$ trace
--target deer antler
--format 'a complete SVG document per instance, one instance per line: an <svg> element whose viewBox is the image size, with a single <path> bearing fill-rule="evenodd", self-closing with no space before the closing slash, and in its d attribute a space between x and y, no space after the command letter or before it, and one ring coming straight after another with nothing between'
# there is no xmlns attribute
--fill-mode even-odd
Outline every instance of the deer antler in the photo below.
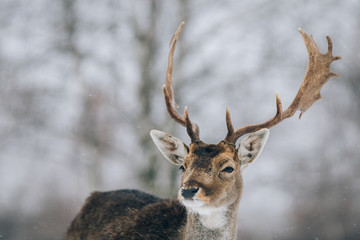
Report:
<svg viewBox="0 0 360 240"><path fill-rule="evenodd" d="M321 99L320 91L322 86L332 77L340 76L330 70L330 64L334 61L342 58L338 56L334 57L332 54L332 42L329 36L327 36L328 50L325 54L321 54L314 40L312 35L308 36L302 29L298 29L304 40L309 56L308 65L304 79L296 96L288 108L283 113L280 97L276 93L276 99L277 113L273 118L266 122L260 124L244 126L234 131L231 121L229 109L226 110L226 117L228 132L224 140L231 143L235 143L237 139L244 135L258 130L262 128L270 128L276 125L285 119L293 116L297 110L301 111L299 118L301 118L302 114L317 100Z"/></svg>
<svg viewBox="0 0 360 240"><path fill-rule="evenodd" d="M199 134L199 128L197 124L190 121L188 114L187 107L185 107L184 116L182 116L177 112L176 108L178 108L174 98L174 94L172 84L172 76L173 60L173 56L175 49L176 44L182 29L185 23L182 22L175 33L170 42L170 49L168 57L168 62L166 78L166 85L163 85L163 91L165 99L167 110L172 119L183 126L186 127L188 135L190 136L192 142L200 141Z"/></svg>

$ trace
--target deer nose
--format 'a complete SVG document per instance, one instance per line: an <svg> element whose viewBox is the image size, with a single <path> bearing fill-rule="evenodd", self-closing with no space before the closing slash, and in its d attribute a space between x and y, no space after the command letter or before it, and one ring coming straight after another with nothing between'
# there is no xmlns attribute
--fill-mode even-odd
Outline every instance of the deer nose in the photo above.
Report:
<svg viewBox="0 0 360 240"><path fill-rule="evenodd" d="M191 188L187 189L183 188L182 187L181 194L185 199L192 199L195 195L198 192L199 188Z"/></svg>

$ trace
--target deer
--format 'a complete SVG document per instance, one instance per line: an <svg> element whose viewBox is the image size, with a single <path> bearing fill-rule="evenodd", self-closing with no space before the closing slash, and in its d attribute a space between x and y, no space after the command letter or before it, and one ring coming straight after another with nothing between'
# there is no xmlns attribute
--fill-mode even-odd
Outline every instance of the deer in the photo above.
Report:
<svg viewBox="0 0 360 240"><path fill-rule="evenodd" d="M332 54L333 47L331 38L327 35L328 50L325 54L320 52L312 36L299 29L308 53L308 64L304 79L297 93L289 107L283 112L280 97L276 93L276 113L274 117L263 123L243 126L235 130L231 120L229 107L226 108L226 119L227 133L224 139L216 144L207 144L200 139L199 127L194 121L190 120L187 107L185 107L183 115L178 112L172 85L173 56L176 44L184 25L183 21L171 39L166 76L166 83L162 86L167 111L172 119L185 128L192 142L188 145L181 140L160 130L153 130L149 133L155 144L167 160L178 166L181 172L180 186L177 192L177 199L164 199L141 191L128 189L103 192L95 192L90 195L69 227L66 236L66 240L103 239L181 239L185 240L236 239L237 233L237 215L243 188L242 172L247 166L255 161L262 151L269 135L269 128L273 127L284 120L293 116L298 109L300 111L299 120L302 115L313 103L321 98L320 91L323 86L330 78L340 76L330 70L330 63L341 58ZM235 143L242 138L238 147Z"/></svg>

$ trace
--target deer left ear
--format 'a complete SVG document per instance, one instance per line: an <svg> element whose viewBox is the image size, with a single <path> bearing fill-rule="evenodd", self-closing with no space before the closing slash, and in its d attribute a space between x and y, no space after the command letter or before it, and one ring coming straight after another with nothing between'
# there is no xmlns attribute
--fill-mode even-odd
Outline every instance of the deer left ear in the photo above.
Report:
<svg viewBox="0 0 360 240"><path fill-rule="evenodd" d="M249 164L255 161L260 154L264 147L269 135L269 130L267 129L261 129L251 134L241 141L241 142L238 149L238 155L240 162L241 166L241 170L245 169Z"/></svg>
<svg viewBox="0 0 360 240"><path fill-rule="evenodd" d="M172 163L176 165L181 165L189 150L186 144L183 143L183 141L164 132L156 130L151 130L150 134L154 142L162 154Z"/></svg>

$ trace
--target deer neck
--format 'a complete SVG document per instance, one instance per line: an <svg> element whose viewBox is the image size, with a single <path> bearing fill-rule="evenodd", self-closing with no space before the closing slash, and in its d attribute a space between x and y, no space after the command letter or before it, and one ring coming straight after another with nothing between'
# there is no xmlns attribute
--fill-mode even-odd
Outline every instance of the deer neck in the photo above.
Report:
<svg viewBox="0 0 360 240"><path fill-rule="evenodd" d="M212 239L231 240L236 238L237 214L238 207L238 203L234 203L234 204L227 207L217 208L212 209L210 208L198 209L195 211L188 208L187 221L185 228L185 234L183 239L190 240L210 240Z"/></svg>

